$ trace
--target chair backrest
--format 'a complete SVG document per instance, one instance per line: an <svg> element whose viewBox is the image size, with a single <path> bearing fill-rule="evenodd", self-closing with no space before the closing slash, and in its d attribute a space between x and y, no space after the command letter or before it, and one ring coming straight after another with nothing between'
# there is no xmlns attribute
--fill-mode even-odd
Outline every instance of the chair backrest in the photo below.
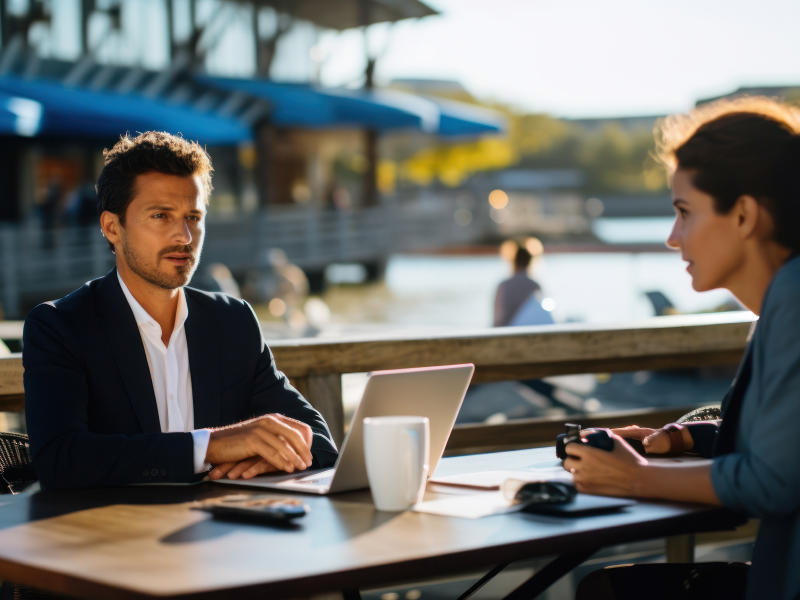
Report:
<svg viewBox="0 0 800 600"><path fill-rule="evenodd" d="M5 432L0 432L0 494L17 493L38 479L33 468L29 444L29 440L27 435Z"/></svg>
<svg viewBox="0 0 800 600"><path fill-rule="evenodd" d="M705 421L715 421L721 419L721 409L719 405L710 405L712 406L703 407L696 409L686 414L676 421L676 423L687 423Z"/></svg>

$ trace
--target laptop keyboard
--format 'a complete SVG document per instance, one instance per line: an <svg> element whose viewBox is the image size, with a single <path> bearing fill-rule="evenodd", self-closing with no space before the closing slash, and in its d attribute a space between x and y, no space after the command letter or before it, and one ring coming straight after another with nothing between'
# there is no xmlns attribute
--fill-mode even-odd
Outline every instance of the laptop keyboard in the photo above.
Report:
<svg viewBox="0 0 800 600"><path fill-rule="evenodd" d="M326 485L330 485L333 479L333 476L322 477L309 479L299 479L294 481L294 483L305 484Z"/></svg>

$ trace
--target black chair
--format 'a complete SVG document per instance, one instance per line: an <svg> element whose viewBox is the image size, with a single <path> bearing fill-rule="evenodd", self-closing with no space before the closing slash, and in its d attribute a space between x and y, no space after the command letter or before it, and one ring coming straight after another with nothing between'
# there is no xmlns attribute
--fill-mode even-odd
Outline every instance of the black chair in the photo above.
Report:
<svg viewBox="0 0 800 600"><path fill-rule="evenodd" d="M0 494L16 494L38 480L33 469L29 446L29 438L25 435L0 431ZM54 598L54 596L26 587L4 582L0 588L0 600L42 600Z"/></svg>
<svg viewBox="0 0 800 600"><path fill-rule="evenodd" d="M0 432L0 494L14 494L18 493L38 479L33 469L29 446L29 439L26 435L4 432Z"/></svg>
<svg viewBox="0 0 800 600"><path fill-rule="evenodd" d="M712 405L696 409L684 415L675 422L678 423L689 423L703 421L713 421L721 419L721 409L719 405Z"/></svg>

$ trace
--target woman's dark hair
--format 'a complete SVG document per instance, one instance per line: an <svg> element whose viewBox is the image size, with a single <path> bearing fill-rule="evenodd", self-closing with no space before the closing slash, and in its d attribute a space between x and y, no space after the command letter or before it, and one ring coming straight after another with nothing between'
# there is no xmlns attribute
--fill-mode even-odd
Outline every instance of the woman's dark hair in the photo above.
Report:
<svg viewBox="0 0 800 600"><path fill-rule="evenodd" d="M746 97L734 100L724 100L702 105L686 115L676 115L663 120L656 129L658 157L667 167L670 175L679 168L688 172L695 187L713 197L717 213L727 214L742 196L751 195L768 210L774 221L773 239L780 244L794 251L800 250L800 110L763 97Z"/></svg>
<svg viewBox="0 0 800 600"><path fill-rule="evenodd" d="M96 188L98 199L98 214L108 211L117 215L121 224L125 225L125 213L134 196L136 176L148 173L159 173L186 177L199 176L207 204L212 189L211 176L213 169L209 155L199 144L165 132L149 131L134 137L126 134L110 150L104 149L105 165L98 179ZM113 252L113 244L109 243Z"/></svg>

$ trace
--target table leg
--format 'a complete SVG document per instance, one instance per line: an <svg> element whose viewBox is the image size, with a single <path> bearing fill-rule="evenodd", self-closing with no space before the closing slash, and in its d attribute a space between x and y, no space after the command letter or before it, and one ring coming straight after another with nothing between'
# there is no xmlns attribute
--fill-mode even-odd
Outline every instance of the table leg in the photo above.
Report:
<svg viewBox="0 0 800 600"><path fill-rule="evenodd" d="M584 562L595 553L597 549L570 552L560 555L529 579L509 594L504 600L532 600L541 594L556 581Z"/></svg>
<svg viewBox="0 0 800 600"><path fill-rule="evenodd" d="M687 534L685 535L675 536L666 538L666 562L671 563L694 563L695 542L695 538L694 534Z"/></svg>
<svg viewBox="0 0 800 600"><path fill-rule="evenodd" d="M471 597L487 583L492 579L511 563L504 563L497 566L490 571L463 594L457 600L467 600Z"/></svg>
<svg viewBox="0 0 800 600"><path fill-rule="evenodd" d="M361 600L361 596L359 590L355 589L356 590L343 590L342 595L343 600Z"/></svg>

